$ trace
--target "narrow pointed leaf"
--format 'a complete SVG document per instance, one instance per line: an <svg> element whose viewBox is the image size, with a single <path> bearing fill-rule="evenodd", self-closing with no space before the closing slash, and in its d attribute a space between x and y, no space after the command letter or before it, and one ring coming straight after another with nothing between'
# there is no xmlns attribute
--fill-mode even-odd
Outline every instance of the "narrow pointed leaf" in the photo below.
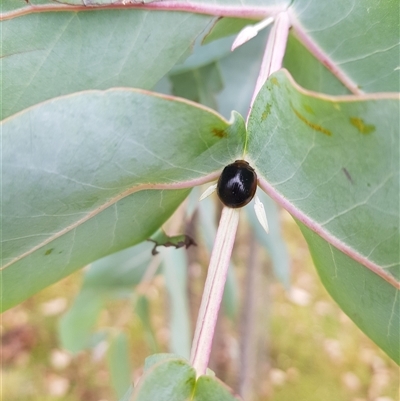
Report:
<svg viewBox="0 0 400 401"><path fill-rule="evenodd" d="M121 332L111 340L107 354L107 363L111 378L111 383L118 398L121 398L127 391L132 382L131 378L132 370L131 364L129 358L130 353L129 350L128 339L125 333Z"/></svg>
<svg viewBox="0 0 400 401"><path fill-rule="evenodd" d="M102 310L107 307L107 302L110 298L124 296L132 293L132 288L140 282L151 258L151 244L146 241L137 245L113 254L94 262L85 273L82 287L71 306L61 319L59 327L59 336L63 347L73 352L77 352L89 347L96 328L96 323Z"/></svg>
<svg viewBox="0 0 400 401"><path fill-rule="evenodd" d="M170 351L180 356L188 359L190 356L190 350L192 335L190 325L189 302L187 288L187 275L188 263L185 250L169 248L162 250L163 264L163 271L165 279L166 288L168 292L168 307L170 339Z"/></svg>
<svg viewBox="0 0 400 401"><path fill-rule="evenodd" d="M93 290L86 290L80 292L75 299L72 306L61 319L59 325L59 337L62 347L73 353L76 353L90 347L93 333L98 318L104 305L104 299L103 294L100 294Z"/></svg>

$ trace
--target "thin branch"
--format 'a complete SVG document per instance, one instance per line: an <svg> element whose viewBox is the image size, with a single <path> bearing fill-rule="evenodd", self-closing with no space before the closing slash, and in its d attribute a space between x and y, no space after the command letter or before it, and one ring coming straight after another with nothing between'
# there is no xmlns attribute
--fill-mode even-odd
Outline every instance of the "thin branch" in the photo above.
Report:
<svg viewBox="0 0 400 401"><path fill-rule="evenodd" d="M269 76L282 67L283 58L285 53L290 24L289 16L287 12L281 12L276 18L275 22L268 37L267 43L260 71L249 109L246 122L247 123L256 97Z"/></svg>
<svg viewBox="0 0 400 401"><path fill-rule="evenodd" d="M249 245L248 258L246 269L245 281L244 298L240 321L240 333L239 346L240 350L239 361L239 394L244 398L250 399L250 395L254 393L252 383L254 377L255 363L255 355L256 349L254 341L256 337L255 332L256 323L255 320L257 285L257 280L259 280L259 265L254 233L250 231L248 241Z"/></svg>
<svg viewBox="0 0 400 401"><path fill-rule="evenodd" d="M198 376L205 374L209 360L215 327L217 320L226 280L230 259L235 238L239 219L239 210L230 208L224 207L222 213L212 253L201 304L197 320L196 328L191 353L191 363L195 369Z"/></svg>
<svg viewBox="0 0 400 401"><path fill-rule="evenodd" d="M54 11L88 11L99 10L122 9L127 10L131 9L171 11L178 11L209 15L220 17L229 17L246 18L260 20L270 16L275 16L287 8L280 6L273 7L263 6L258 7L254 6L235 6L211 4L206 4L175 1L157 1L150 3L130 3L126 2L125 5L122 1L119 3L115 3L104 5L71 5L59 3L53 4L31 5L4 13L0 17L0 21L18 17L27 14Z"/></svg>

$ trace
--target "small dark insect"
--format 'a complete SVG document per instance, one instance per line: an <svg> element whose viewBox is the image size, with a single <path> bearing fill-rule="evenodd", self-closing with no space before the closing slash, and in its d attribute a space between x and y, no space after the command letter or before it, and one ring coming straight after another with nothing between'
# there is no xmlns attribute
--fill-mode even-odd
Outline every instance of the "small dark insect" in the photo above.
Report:
<svg viewBox="0 0 400 401"><path fill-rule="evenodd" d="M236 160L235 162L225 167L219 178L217 186L217 193L222 203L226 206L232 208L239 208L248 204L253 198L255 194L257 186L257 176L253 168L249 164L249 163L243 160Z"/></svg>

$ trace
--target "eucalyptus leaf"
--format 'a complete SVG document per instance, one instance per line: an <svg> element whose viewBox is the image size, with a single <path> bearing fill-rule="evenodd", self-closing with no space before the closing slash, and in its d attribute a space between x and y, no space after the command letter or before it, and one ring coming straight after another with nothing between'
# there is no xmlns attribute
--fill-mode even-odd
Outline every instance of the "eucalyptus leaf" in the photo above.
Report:
<svg viewBox="0 0 400 401"><path fill-rule="evenodd" d="M332 2L326 2L318 0L305 1L294 1L291 8L294 17L301 24L293 26L297 36L304 36L309 43L321 49L321 59L329 59L335 69L339 70L360 89L366 92L399 91L400 85L400 71L398 67L399 57L398 26L399 22L398 1L392 0L381 2L373 0L357 0L350 2L346 0L339 0Z"/></svg>
<svg viewBox="0 0 400 401"><path fill-rule="evenodd" d="M202 43L204 45L216 40L238 33L242 29L246 26L255 24L257 22L256 20L239 18L219 18L214 24L207 35L203 38Z"/></svg>
<svg viewBox="0 0 400 401"><path fill-rule="evenodd" d="M376 343L398 364L400 364L399 340L400 336L400 298L399 290L380 277L335 248L302 224L298 223L307 241L316 267L323 283L331 295L347 315Z"/></svg>
<svg viewBox="0 0 400 401"><path fill-rule="evenodd" d="M328 94L333 95L345 95L350 94L350 90L331 73L326 66L311 54L307 49L296 37L293 33L290 33L288 39L287 46L283 66L290 72L294 79L298 84L306 89Z"/></svg>
<svg viewBox="0 0 400 401"><path fill-rule="evenodd" d="M196 379L196 374L194 369L182 359L171 358L173 359L164 359L157 363L147 370L138 383L131 398L131 401L172 401L187 401L192 394Z"/></svg>
<svg viewBox="0 0 400 401"><path fill-rule="evenodd" d="M213 62L208 65L195 69L178 74L171 75L170 77L173 87L173 94L182 97L192 100L217 110L217 106L215 96L223 87L222 79L220 75L218 64Z"/></svg>
<svg viewBox="0 0 400 401"><path fill-rule="evenodd" d="M211 20L208 16L185 13L152 12L139 10L120 10L94 11L88 12L55 12L30 14L2 22L2 49L1 80L2 94L1 101L2 119L36 103L61 95L89 89L107 89L111 87L121 86L150 89L187 53L193 41Z"/></svg>
<svg viewBox="0 0 400 401"><path fill-rule="evenodd" d="M205 375L199 377L196 383L195 391L193 397L193 401L238 401L242 398L233 395L232 391L225 385L221 381L214 377Z"/></svg>
<svg viewBox="0 0 400 401"><path fill-rule="evenodd" d="M104 92L85 92L45 102L2 121L3 170L2 257L3 308L7 309L48 285L58 280L92 261L145 240L165 221L188 194L187 188L207 180L207 174L212 176L228 162L242 153L245 132L243 119L238 115L229 123L210 110L188 102L134 90L111 90Z"/></svg>
<svg viewBox="0 0 400 401"><path fill-rule="evenodd" d="M187 273L188 263L185 250L169 248L162 250L163 264L163 271L165 279L166 288L168 292L169 305L168 312L169 316L170 338L170 351L180 356L188 359L190 356L190 352L192 335L190 325L189 302L187 290Z"/></svg>
<svg viewBox="0 0 400 401"><path fill-rule="evenodd" d="M129 357L130 353L129 350L128 339L125 333L122 332L111 339L107 353L107 363L111 378L111 381L115 392L118 398L123 397L131 385L131 373L132 369Z"/></svg>
<svg viewBox="0 0 400 401"><path fill-rule="evenodd" d="M144 295L139 295L136 301L135 308L135 312L141 321L144 331L144 336L147 343L152 353L159 353L159 347L155 333L153 327L151 320L151 312L148 298ZM146 361L147 364L148 357ZM147 368L145 364L145 369Z"/></svg>
<svg viewBox="0 0 400 401"><path fill-rule="evenodd" d="M149 370L155 365L161 362L167 361L173 359L179 359L180 361L181 357L180 356L173 353L157 353L147 357L145 360L144 368L144 372L148 371Z"/></svg>
<svg viewBox="0 0 400 401"><path fill-rule="evenodd" d="M59 336L63 347L73 352L77 352L92 346L92 341L95 334L96 323L101 312L105 308L110 299L130 295L134 286L139 284L146 270L151 258L151 244L146 241L137 245L113 254L98 260L91 264L88 270L85 271L82 287L71 306L61 319L59 327Z"/></svg>
<svg viewBox="0 0 400 401"><path fill-rule="evenodd" d="M130 386L124 395L119 401L130 401L131 397L133 393L134 389L133 385L131 384Z"/></svg>
<svg viewBox="0 0 400 401"><path fill-rule="evenodd" d="M92 343L91 341L95 327L97 321L105 302L103 294L100 294L93 290L86 290L80 292L74 300L73 304L71 307L62 317L59 324L59 339L63 348L75 353L91 347Z"/></svg>
<svg viewBox="0 0 400 401"><path fill-rule="evenodd" d="M307 91L297 86L285 71L273 75L261 90L254 104L248 125L249 139L247 146L249 159L257 170L261 186L273 198L282 204L294 217L320 235L333 247L344 253L364 269L373 272L363 280L365 291L378 297L383 284L388 285L397 293L399 286L399 144L399 97L393 94L363 96L329 97ZM370 315L359 326L394 359L398 357L391 344L393 340L386 336L371 336L372 328L376 323ZM382 306L381 317L387 328L393 319L393 299ZM344 310L349 310L343 305L350 300L344 291L340 303ZM326 248L326 264L330 260L332 249ZM319 256L320 270L329 268Z"/></svg>

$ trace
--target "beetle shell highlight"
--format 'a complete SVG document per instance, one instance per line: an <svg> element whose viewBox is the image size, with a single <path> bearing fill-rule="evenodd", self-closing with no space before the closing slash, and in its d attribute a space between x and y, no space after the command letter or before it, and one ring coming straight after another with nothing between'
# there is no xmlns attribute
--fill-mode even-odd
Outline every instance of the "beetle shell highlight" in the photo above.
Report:
<svg viewBox="0 0 400 401"><path fill-rule="evenodd" d="M249 163L243 160L236 160L235 162L225 167L219 178L217 186L217 194L223 204L228 207L233 208L239 208L248 204L253 198L255 194L257 186L257 176L253 168L249 164Z"/></svg>

